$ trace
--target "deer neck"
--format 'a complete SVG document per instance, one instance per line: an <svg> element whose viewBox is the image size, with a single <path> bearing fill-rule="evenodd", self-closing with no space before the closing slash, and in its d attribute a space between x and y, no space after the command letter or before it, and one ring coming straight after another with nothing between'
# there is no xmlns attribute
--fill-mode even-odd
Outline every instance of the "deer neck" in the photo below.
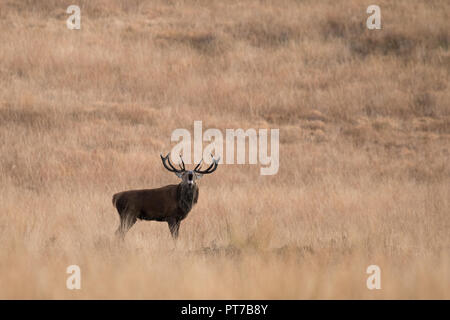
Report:
<svg viewBox="0 0 450 320"><path fill-rule="evenodd" d="M194 204L194 199L198 188L195 184L191 186L182 183L178 185L177 196L179 209L184 213L182 214L187 214L192 208Z"/></svg>

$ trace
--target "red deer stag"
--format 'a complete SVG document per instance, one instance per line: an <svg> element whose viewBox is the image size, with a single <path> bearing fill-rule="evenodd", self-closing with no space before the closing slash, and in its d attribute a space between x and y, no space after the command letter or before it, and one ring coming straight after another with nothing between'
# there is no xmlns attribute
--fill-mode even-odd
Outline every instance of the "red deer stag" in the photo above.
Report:
<svg viewBox="0 0 450 320"><path fill-rule="evenodd" d="M178 236L180 222L186 217L198 200L199 189L195 182L205 174L209 174L213 172L217 169L219 159L214 159L209 167L205 170L201 170L202 161L196 166L194 170L186 170L185 165L181 157L180 169L176 169L170 161L168 153L166 157L160 155L163 165L167 170L176 174L182 181L177 185L169 185L156 189L134 190L121 192L113 195L112 201L120 216L120 225L116 233L123 239L126 233L135 223L137 219L146 220L164 221L168 223L171 234L175 240Z"/></svg>

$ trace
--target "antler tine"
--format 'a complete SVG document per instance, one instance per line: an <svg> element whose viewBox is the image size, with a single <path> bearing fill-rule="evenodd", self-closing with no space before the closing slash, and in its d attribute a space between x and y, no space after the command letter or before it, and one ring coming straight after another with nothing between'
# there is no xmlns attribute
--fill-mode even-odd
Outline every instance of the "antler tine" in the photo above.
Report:
<svg viewBox="0 0 450 320"><path fill-rule="evenodd" d="M195 172L197 169L201 169L201 167L203 159L201 159L201 160L194 169Z"/></svg>
<svg viewBox="0 0 450 320"><path fill-rule="evenodd" d="M182 166L179 164L180 168L184 171L185 171L185 165L181 155L181 152L180 155L179 154L181 160Z"/></svg>

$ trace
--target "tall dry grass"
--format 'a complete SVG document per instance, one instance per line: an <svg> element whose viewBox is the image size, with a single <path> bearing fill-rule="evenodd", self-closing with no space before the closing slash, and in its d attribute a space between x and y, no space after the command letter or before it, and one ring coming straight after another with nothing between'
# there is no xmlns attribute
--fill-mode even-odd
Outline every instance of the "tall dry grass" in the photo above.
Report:
<svg viewBox="0 0 450 320"><path fill-rule="evenodd" d="M95 298L288 298L351 298L450 299L450 163L449 16L449 1L378 1L382 11L382 31L368 31L365 27L367 1L245 1L78 1L82 14L82 30L67 30L65 9L74 1L18 1L0 0L0 298L62 299ZM200 201L181 226L179 242L175 246L165 223L137 222L121 244L113 237L119 218L111 204L111 194L125 189L158 187L178 180L162 169L158 153L171 149L170 134L176 127L192 130L193 120L203 120L203 128L280 128L280 170L276 176L259 176L259 166L222 165L217 172L200 181ZM66 290L66 266L77 263L82 270L82 290ZM372 264L381 266L382 290L366 289L366 267Z"/></svg>

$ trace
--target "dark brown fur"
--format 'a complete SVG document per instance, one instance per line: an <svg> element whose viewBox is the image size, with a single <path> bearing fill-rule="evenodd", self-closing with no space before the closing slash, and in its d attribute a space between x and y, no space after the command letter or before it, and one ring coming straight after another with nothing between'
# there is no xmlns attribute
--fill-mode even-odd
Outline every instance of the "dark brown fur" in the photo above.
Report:
<svg viewBox="0 0 450 320"><path fill-rule="evenodd" d="M113 195L112 201L118 212L120 217L120 225L117 231L118 234L124 237L127 231L133 226L137 219L144 220L164 221L168 223L170 231L173 237L177 239L180 223L188 214L194 205L197 203L199 191L196 183L191 186L183 183L176 185L169 185L155 189L133 190L118 193Z"/></svg>

